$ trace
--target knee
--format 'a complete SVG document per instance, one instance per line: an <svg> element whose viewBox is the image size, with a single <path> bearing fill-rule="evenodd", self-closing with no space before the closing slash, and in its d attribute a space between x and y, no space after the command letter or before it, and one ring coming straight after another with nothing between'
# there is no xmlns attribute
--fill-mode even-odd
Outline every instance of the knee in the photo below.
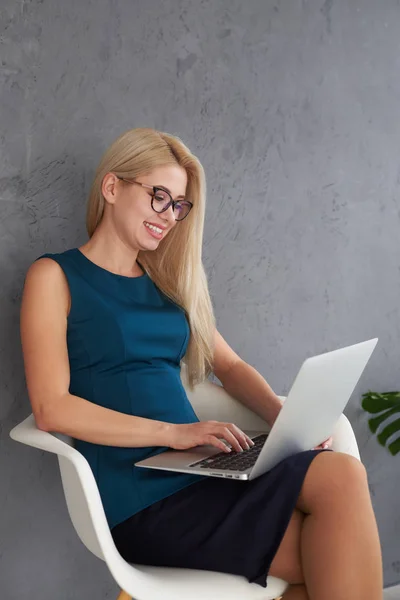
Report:
<svg viewBox="0 0 400 600"><path fill-rule="evenodd" d="M368 488L367 472L363 464L356 458L348 454L337 452L325 452L318 455L311 464L309 470L303 483L303 487L299 501L308 509L312 506L329 506L344 502L349 502L352 498L356 498Z"/></svg>
<svg viewBox="0 0 400 600"><path fill-rule="evenodd" d="M330 453L329 460L326 461L326 469L320 480L321 492L331 498L349 498L350 495L355 494L367 485L367 475L365 467L360 460L348 454L339 453Z"/></svg>
<svg viewBox="0 0 400 600"><path fill-rule="evenodd" d="M332 454L334 457L334 461L333 468L335 471L336 476L342 479L345 484L351 481L359 482L360 481L364 482L367 477L367 473L365 467L361 461L353 456L346 453L337 452Z"/></svg>

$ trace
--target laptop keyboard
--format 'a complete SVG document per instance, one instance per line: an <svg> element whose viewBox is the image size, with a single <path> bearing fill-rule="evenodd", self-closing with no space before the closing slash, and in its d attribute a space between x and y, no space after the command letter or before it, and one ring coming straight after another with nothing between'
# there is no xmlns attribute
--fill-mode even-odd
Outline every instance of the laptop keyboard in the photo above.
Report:
<svg viewBox="0 0 400 600"><path fill-rule="evenodd" d="M242 452L238 452L232 451L232 453L221 452L210 457L189 465L191 467L199 467L205 469L219 469L237 471L245 471L252 467L255 463L268 435L269 434L262 434L252 438L254 446Z"/></svg>

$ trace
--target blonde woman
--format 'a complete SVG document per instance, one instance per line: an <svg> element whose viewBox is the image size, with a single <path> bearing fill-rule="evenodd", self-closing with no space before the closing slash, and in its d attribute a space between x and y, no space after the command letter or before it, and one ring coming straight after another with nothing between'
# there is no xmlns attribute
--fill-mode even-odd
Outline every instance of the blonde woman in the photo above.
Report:
<svg viewBox="0 0 400 600"><path fill-rule="evenodd" d="M272 424L280 411L280 401L263 377L235 353L217 331L202 261L202 248L206 189L204 171L199 161L178 137L148 128L136 128L121 135L104 154L96 172L89 199L87 215L88 242L79 248L41 256L31 265L26 276L21 313L21 333L28 390L38 428L71 435L93 470L116 546L128 562L212 570L242 575L264 587L269 574L292 583L284 598L322 600L380 600L382 593L380 546L364 466L350 456L318 448L292 456L250 483L136 468L133 463L167 448L185 449L208 443L226 452L247 450L252 441L233 423L199 422L181 383L180 372L184 365L190 386L202 381L213 371L227 391Z"/></svg>

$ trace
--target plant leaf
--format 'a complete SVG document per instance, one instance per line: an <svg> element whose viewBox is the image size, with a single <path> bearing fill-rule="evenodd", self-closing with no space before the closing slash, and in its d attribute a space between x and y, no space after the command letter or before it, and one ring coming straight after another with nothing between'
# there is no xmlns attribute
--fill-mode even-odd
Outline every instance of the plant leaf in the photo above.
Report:
<svg viewBox="0 0 400 600"><path fill-rule="evenodd" d="M400 437L398 438L390 444L389 444L388 448L391 453L393 456L400 452Z"/></svg>
<svg viewBox="0 0 400 600"><path fill-rule="evenodd" d="M370 390L363 395L362 406L365 411L371 414L383 413L378 416L368 420L369 427L372 433L376 433L379 426L390 417L395 414L400 412L400 391L392 391L381 394ZM378 442L385 447L389 438L396 433L400 432L400 418L387 425L377 436ZM400 452L400 436L387 446L388 449L393 456Z"/></svg>
<svg viewBox="0 0 400 600"><path fill-rule="evenodd" d="M362 406L368 413L373 414L384 411L397 405L400 407L400 393L393 392L389 392L385 394L379 394L371 392L363 394Z"/></svg>
<svg viewBox="0 0 400 600"><path fill-rule="evenodd" d="M379 442L384 446L389 438L389 437L395 433L400 432L400 418L394 421L385 427L381 433L377 436Z"/></svg>
<svg viewBox="0 0 400 600"><path fill-rule="evenodd" d="M385 411L384 413L379 416L369 420L369 426L372 433L376 433L377 429L381 423L387 419L390 416L397 413L400 413L400 405L394 407L389 410Z"/></svg>

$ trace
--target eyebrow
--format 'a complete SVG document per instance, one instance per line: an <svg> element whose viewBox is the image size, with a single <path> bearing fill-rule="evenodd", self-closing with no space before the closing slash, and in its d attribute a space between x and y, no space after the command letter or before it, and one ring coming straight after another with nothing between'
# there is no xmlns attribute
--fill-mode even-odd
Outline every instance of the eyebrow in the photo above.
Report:
<svg viewBox="0 0 400 600"><path fill-rule="evenodd" d="M160 188L166 191L172 196L172 194L170 190L165 186L159 185L155 185L154 187ZM184 195L180 195L176 197L184 199L185 197Z"/></svg>

